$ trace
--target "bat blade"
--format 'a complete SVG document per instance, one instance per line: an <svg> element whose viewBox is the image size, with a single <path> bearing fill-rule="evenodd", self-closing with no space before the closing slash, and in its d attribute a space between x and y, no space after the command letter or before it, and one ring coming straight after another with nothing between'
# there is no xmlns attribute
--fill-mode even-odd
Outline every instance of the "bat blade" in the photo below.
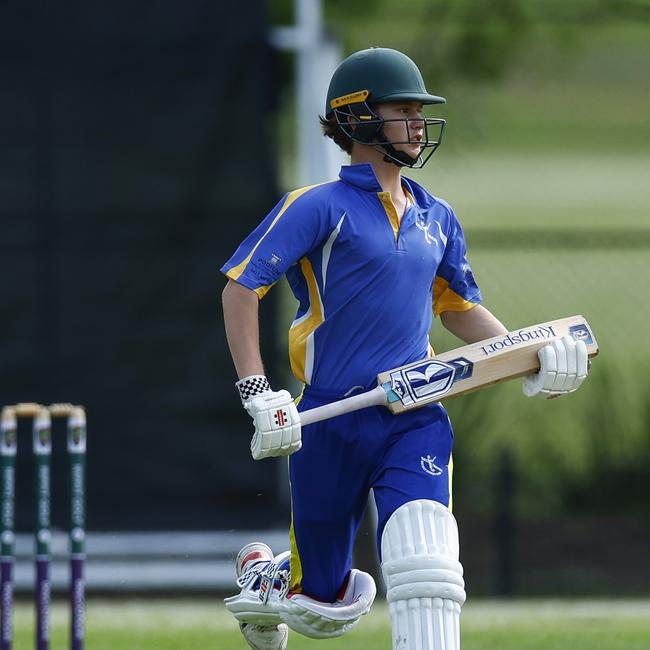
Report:
<svg viewBox="0 0 650 650"><path fill-rule="evenodd" d="M578 315L517 329L506 334L481 341L378 374L378 387L371 391L300 413L301 421L306 424L374 405L386 405L392 413L397 414L445 399L469 393L497 383L536 372L539 368L538 350L553 340L567 335L585 342L589 358L598 355L598 345L589 324L583 316Z"/></svg>

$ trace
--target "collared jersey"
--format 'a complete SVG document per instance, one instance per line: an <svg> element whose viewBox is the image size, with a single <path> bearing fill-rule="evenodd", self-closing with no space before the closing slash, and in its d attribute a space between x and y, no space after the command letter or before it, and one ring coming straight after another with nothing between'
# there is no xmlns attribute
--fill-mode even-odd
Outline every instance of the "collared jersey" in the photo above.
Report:
<svg viewBox="0 0 650 650"><path fill-rule="evenodd" d="M221 269L226 276L262 295L285 274L299 305L289 333L289 349L292 371L299 381L320 388L344 393L354 386L371 387L378 373L430 355L429 334L433 313L469 310L482 299L466 256L466 245L461 227L451 207L410 179L401 179L410 202L400 222L389 192L383 192L370 164L343 166L338 180L295 190L285 195Z"/></svg>

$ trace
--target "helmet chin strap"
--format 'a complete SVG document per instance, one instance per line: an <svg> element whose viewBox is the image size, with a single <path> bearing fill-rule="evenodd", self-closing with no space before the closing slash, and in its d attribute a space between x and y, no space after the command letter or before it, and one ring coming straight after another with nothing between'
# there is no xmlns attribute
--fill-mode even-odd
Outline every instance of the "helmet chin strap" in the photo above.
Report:
<svg viewBox="0 0 650 650"><path fill-rule="evenodd" d="M389 144L382 127L378 134L385 143L380 144L385 153L383 159L385 162L392 163L399 167L411 167L416 164L420 156L418 155L415 159L404 152L396 150L394 146L390 142Z"/></svg>
<svg viewBox="0 0 650 650"><path fill-rule="evenodd" d="M398 151L393 147L395 146L388 144L390 145L381 145L386 152L383 158L384 161L395 164L400 168L406 166L411 167L417 163L419 157L413 158L404 152Z"/></svg>

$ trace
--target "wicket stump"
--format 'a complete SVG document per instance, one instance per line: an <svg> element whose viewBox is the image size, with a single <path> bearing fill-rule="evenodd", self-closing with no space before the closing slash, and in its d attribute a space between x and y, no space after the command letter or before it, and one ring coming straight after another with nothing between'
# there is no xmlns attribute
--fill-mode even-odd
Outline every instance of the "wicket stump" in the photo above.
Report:
<svg viewBox="0 0 650 650"><path fill-rule="evenodd" d="M50 583L50 485L52 445L51 418L67 418L67 452L69 468L69 494L70 516L69 538L70 550L70 650L83 650L84 643L85 617L85 480L86 418L84 408L67 404L53 404L48 407L33 403L21 403L3 408L0 429L0 482L2 490L0 519L2 528L0 540L1 544L0 571L1 577L0 600L2 607L0 625L0 650L11 650L13 635L13 583L14 556L15 468L17 449L17 427L19 418L32 418L35 485L35 516L34 539L36 636L36 650L48 650L50 638L50 606L51 602Z"/></svg>

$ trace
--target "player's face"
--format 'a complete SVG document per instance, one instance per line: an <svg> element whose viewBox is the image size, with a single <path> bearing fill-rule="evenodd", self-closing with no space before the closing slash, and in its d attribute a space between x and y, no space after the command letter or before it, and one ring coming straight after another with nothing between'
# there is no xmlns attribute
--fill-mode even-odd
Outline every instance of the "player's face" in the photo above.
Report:
<svg viewBox="0 0 650 650"><path fill-rule="evenodd" d="M424 121L422 116L423 104L419 102L391 102L382 104L377 107L377 112L385 121L383 130L387 140L393 143L404 143L402 144L394 144L396 150L404 152L415 159L420 153L424 130Z"/></svg>

